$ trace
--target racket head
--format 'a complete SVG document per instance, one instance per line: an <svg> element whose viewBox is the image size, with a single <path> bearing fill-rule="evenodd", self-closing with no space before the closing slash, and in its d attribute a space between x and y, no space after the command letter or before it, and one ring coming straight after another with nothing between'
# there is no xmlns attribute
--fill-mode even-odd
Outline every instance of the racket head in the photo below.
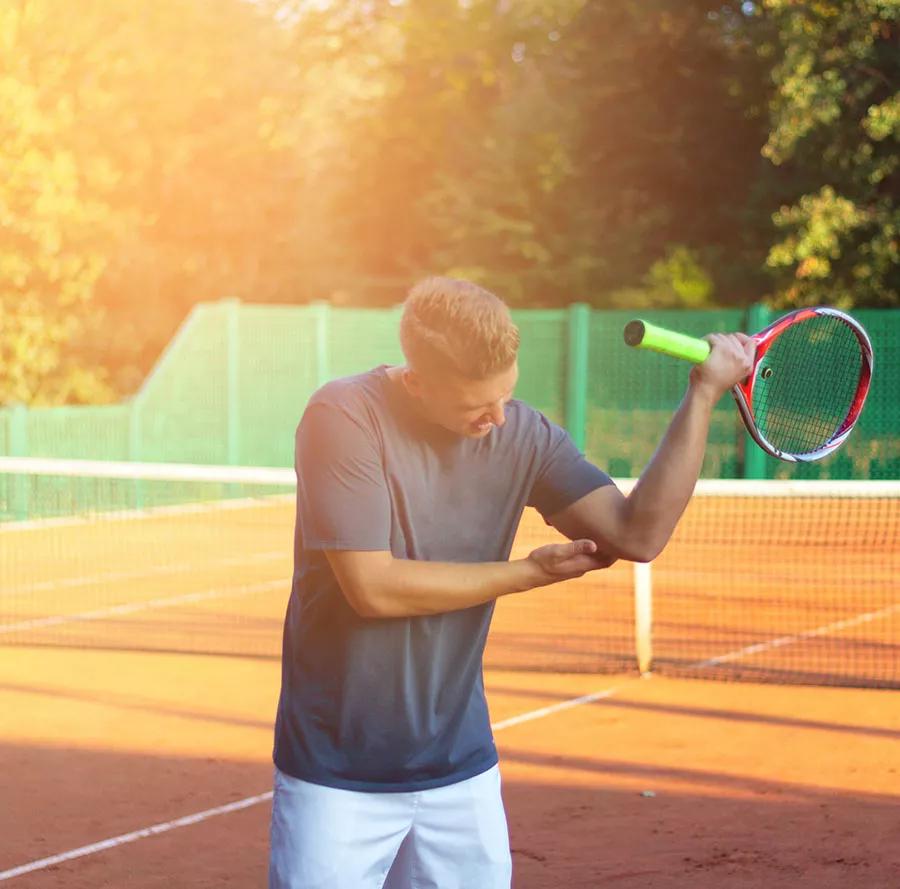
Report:
<svg viewBox="0 0 900 889"><path fill-rule="evenodd" d="M757 344L753 372L732 391L744 422L757 444L773 457L792 462L808 462L818 460L832 453L847 439L862 411L870 385L874 363L873 351L868 335L859 323L841 311L826 306L792 311L752 337Z"/></svg>

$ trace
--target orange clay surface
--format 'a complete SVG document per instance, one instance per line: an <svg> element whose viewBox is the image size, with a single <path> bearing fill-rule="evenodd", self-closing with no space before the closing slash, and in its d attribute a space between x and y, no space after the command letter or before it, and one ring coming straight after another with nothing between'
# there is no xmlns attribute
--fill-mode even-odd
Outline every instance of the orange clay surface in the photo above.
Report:
<svg viewBox="0 0 900 889"><path fill-rule="evenodd" d="M620 563L608 571L500 602L489 645L487 683L501 756L517 889L544 887L763 887L767 889L899 889L900 880L900 691L828 689L590 674L591 664L630 666L634 659L632 566ZM0 681L0 871L265 793L271 788L271 733L279 680L278 647L290 573L291 502L28 527L0 531L0 644ZM654 650L660 663L694 664L766 640L833 626L832 630L739 657L744 668L817 672L840 679L895 676L900 633L896 501L837 506L793 501L761 512L747 504L693 501L670 547L654 566ZM265 885L268 801L3 881L4 887L260 887ZM525 516L514 556L555 538L531 512ZM504 721L590 693L612 690L608 697L510 726Z"/></svg>
<svg viewBox="0 0 900 889"><path fill-rule="evenodd" d="M487 682L495 723L592 692L612 691L602 699L497 730L513 853L515 889L598 887L764 887L768 889L896 889L900 884L900 697L895 691L740 685L698 680L490 671ZM271 727L278 686L278 661L146 652L20 647L0 650L0 872L62 852L266 792L271 783ZM124 887L261 887L265 885L269 806L266 802L21 876L3 884L24 889Z"/></svg>

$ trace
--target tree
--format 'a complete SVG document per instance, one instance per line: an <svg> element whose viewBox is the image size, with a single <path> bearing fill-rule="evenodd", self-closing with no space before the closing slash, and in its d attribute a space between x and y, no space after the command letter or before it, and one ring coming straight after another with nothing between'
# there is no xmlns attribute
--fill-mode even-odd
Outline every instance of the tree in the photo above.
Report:
<svg viewBox="0 0 900 889"><path fill-rule="evenodd" d="M68 400L91 401L108 399L112 394L101 369L84 368L71 351L86 327L84 309L104 268L107 257L102 245L103 233L109 231L110 209L105 197L115 181L115 172L103 156L81 157L77 149L79 121L71 96L54 92L56 84L65 74L65 65L51 59L49 48L35 36L52 24L52 12L46 3L32 2L0 7L0 43L6 50L0 54L0 190L0 402L49 403Z"/></svg>
<svg viewBox="0 0 900 889"><path fill-rule="evenodd" d="M592 197L584 222L600 262L591 282L595 294L632 287L648 275L659 283L659 269L675 249L692 257L714 284L708 296L716 302L740 304L755 300L768 283L761 269L770 234L767 196L778 187L759 154L766 137L766 62L755 52L769 25L763 18L747 15L743 3L653 0L639 4L617 0L587 3L571 28L574 47L569 83L558 94L561 102L569 94L578 96L577 191ZM669 304L680 304L676 291L670 290Z"/></svg>
<svg viewBox="0 0 900 889"><path fill-rule="evenodd" d="M777 28L780 55L772 73L777 88L772 104L772 129L764 152L772 162L793 171L804 185L795 200L782 206L773 217L783 236L770 250L767 263L779 272L780 302L786 305L834 304L878 306L897 305L900 294L900 220L897 140L900 133L900 54L897 49L899 7L895 0L818 0L814 4L792 0L767 0L766 6Z"/></svg>
<svg viewBox="0 0 900 889"><path fill-rule="evenodd" d="M753 38L766 22L743 14L740 3L656 1L637 5L623 0L523 0L513 3L484 0L456 3L421 1L339 5L316 16L298 8L300 34L335 23L344 58L376 46L378 59L368 70L379 91L338 125L347 148L328 216L342 220L337 239L354 278L397 282L433 270L475 278L518 304L562 304L581 298L603 305L613 290L638 284L676 248L702 266L723 299L738 302L755 297L762 287L770 208L759 196L759 180L770 175L758 152L766 140L766 65L755 53ZM362 283L355 299L370 301L373 293Z"/></svg>
<svg viewBox="0 0 900 889"><path fill-rule="evenodd" d="M296 280L290 253L301 214L301 132L295 116L301 79L297 63L288 56L285 29L254 4L232 0L210 3L205 0L92 0L25 0L0 7L0 95L4 112L0 121L0 306L3 310L0 399L32 402L99 401L133 389L194 301L233 295L248 299L284 298Z"/></svg>

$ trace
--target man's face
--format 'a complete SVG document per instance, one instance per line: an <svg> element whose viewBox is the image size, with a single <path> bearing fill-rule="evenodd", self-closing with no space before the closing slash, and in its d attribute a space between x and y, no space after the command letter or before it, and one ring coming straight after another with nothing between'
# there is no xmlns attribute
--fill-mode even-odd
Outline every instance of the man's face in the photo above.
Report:
<svg viewBox="0 0 900 889"><path fill-rule="evenodd" d="M418 402L425 416L431 421L456 434L470 438L481 438L487 436L495 426L502 426L505 421L504 407L512 397L518 377L518 368L515 360L509 368L483 380L470 380L462 377L446 375L439 378L432 378L407 369L403 377L408 391Z"/></svg>

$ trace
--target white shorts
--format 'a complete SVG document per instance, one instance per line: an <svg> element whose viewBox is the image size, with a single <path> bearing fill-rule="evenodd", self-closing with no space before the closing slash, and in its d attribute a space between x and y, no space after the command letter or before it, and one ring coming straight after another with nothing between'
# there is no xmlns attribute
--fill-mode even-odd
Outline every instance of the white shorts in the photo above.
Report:
<svg viewBox="0 0 900 889"><path fill-rule="evenodd" d="M474 889L510 889L511 860L506 819L501 797L499 769L496 765L487 772L451 785L422 791L391 793L360 792L322 786L293 778L276 768L271 830L269 889Z"/></svg>

